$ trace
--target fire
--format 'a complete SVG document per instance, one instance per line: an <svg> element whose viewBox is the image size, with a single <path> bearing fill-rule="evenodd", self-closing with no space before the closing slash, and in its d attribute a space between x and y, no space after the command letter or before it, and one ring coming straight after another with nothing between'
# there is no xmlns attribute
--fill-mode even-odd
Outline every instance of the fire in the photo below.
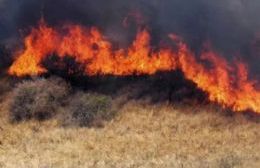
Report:
<svg viewBox="0 0 260 168"><path fill-rule="evenodd" d="M200 62L195 56L181 40L177 35L169 35L170 38L178 43L178 49L174 50L170 48L161 48L155 51L150 45L150 35L146 29L142 30L140 29L132 45L125 49L113 49L112 43L107 40L97 28L92 28L88 29L78 25L67 25L60 28L53 28L48 26L42 21L38 28L33 28L30 34L25 38L24 43L25 47L21 51L17 52L16 59L8 71L10 75L14 75L19 77L27 75L39 75L48 71L42 64L43 59L54 53L60 57L71 56L78 62L85 66L85 74L90 76L102 74L103 75L115 75L119 76L148 74L149 75L154 74L159 71L170 71L178 69L182 70L186 78L196 83L199 88L208 93L210 100L218 103L225 107L231 108L235 111L242 111L251 110L260 114L260 91L256 89L256 82L248 80L248 71L246 66L240 62L236 62L234 66L230 65L225 59L216 53L210 50L203 52L200 57L201 60L210 64L210 66L206 66L205 63Z"/></svg>
<svg viewBox="0 0 260 168"><path fill-rule="evenodd" d="M25 38L25 49L19 52L17 59L9 69L9 73L16 76L33 75L38 75L48 71L43 67L41 66L41 62L50 54L55 53L61 57L68 56L74 57L76 61L87 65L85 71L87 75L106 74L120 75L143 74L153 74L158 71L171 70L176 68L176 62L172 55L171 51L167 49L163 49L158 52L152 52L150 46L149 47L150 36L147 30L140 30L136 38L131 47L126 50L120 49L116 51L113 51L111 43L107 41L97 28L87 29L77 25L76 26L70 25L62 28L68 32L64 35L57 30L48 27L43 21L38 29L33 29L30 35Z"/></svg>

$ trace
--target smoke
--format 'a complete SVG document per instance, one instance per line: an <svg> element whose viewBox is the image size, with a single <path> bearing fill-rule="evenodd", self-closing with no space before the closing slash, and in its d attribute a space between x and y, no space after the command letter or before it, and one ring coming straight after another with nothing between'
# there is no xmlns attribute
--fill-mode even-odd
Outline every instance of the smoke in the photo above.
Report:
<svg viewBox="0 0 260 168"><path fill-rule="evenodd" d="M202 0L129 0L125 1L119 0L54 0L0 0L0 42L10 44L18 41L21 31L26 33L31 26L35 26L42 16L50 25L58 25L67 22L77 23L89 26L97 26L112 40L123 46L128 44L134 37L136 30L137 24L141 24L141 26L147 25L152 33L154 44L158 43L170 33L175 33L183 37L184 39L195 52L199 52L205 42L210 42L214 49L229 58L236 56L240 57L248 62L256 74L260 72L256 65L260 58L260 48L259 44L260 34L260 1L258 0L220 0L216 1ZM142 22L138 22L132 13L142 14ZM129 22L127 28L123 24L124 21Z"/></svg>

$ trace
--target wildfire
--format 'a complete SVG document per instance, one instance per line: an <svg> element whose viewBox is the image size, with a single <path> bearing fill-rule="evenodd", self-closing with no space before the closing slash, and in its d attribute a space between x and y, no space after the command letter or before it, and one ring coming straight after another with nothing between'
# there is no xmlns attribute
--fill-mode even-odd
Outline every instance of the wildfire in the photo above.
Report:
<svg viewBox="0 0 260 168"><path fill-rule="evenodd" d="M8 71L10 75L15 75L19 77L27 75L38 75L49 71L41 63L50 55L54 53L60 57L71 56L78 62L85 66L85 74L91 76L100 74L105 75L118 75L118 76L147 74L150 75L160 71L169 71L178 69L182 70L186 78L196 83L199 88L208 93L210 100L218 103L225 107L229 107L236 111L242 111L251 110L260 114L260 91L255 88L255 81L248 80L248 71L245 65L238 61L233 68L223 57L212 51L206 51L201 54L200 59L210 63L210 67L198 61L192 52L188 49L187 45L180 40L176 35L170 35L169 37L178 43L179 48L175 50L168 48L161 48L155 51L150 45L150 35L147 30L140 30L131 46L126 49L113 49L112 45L100 31L95 27L88 29L78 25L67 25L60 28L53 28L48 26L42 21L38 28L33 28L30 34L25 38L24 42L25 48L17 53L16 59Z"/></svg>

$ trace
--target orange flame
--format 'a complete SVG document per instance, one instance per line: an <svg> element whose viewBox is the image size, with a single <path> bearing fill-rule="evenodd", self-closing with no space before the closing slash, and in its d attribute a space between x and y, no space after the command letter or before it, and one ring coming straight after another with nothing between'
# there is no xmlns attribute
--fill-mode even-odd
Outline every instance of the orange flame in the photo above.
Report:
<svg viewBox="0 0 260 168"><path fill-rule="evenodd" d="M207 67L202 63L198 62L195 56L181 40L178 36L172 35L168 36L178 43L179 48L175 51L169 48L162 48L156 51L150 46L150 35L147 30L140 30L137 35L135 40L129 48L114 50L111 43L103 36L97 28L93 28L87 29L78 25L67 25L61 29L51 28L42 21L39 28L33 28L31 32L24 40L25 48L18 53L15 61L9 69L9 74L18 76L19 77L27 75L38 75L49 71L40 64L50 54L55 53L60 57L69 56L73 57L76 61L84 65L86 75L118 75L118 76L147 74L150 75L160 71L169 71L178 69L182 70L186 78L196 83L199 88L208 93L210 100L218 103L225 107L230 107L235 111L242 111L251 110L260 114L260 91L256 89L255 82L248 79L248 71L245 65L239 61L233 69L226 60L213 51L206 51L202 53L200 59L209 62L212 67Z"/></svg>

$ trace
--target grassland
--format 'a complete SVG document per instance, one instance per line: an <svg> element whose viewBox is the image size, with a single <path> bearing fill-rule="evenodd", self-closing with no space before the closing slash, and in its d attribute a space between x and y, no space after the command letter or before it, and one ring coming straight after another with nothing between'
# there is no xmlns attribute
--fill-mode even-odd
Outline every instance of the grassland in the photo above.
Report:
<svg viewBox="0 0 260 168"><path fill-rule="evenodd" d="M8 117L8 102L10 99L8 92L2 100L0 106L0 167L7 168L75 168L79 167L116 168L133 168L137 167L150 168L156 167L183 168L260 168L260 122L259 117L242 114L231 114L220 109L212 105L206 105L168 104L164 102L153 104L141 100L137 101L133 100L129 101L120 108L116 116L111 120L106 122L103 127L81 127L73 126L65 127L61 126L58 119L56 118L41 122L34 120L24 122L16 124L11 124Z"/></svg>

